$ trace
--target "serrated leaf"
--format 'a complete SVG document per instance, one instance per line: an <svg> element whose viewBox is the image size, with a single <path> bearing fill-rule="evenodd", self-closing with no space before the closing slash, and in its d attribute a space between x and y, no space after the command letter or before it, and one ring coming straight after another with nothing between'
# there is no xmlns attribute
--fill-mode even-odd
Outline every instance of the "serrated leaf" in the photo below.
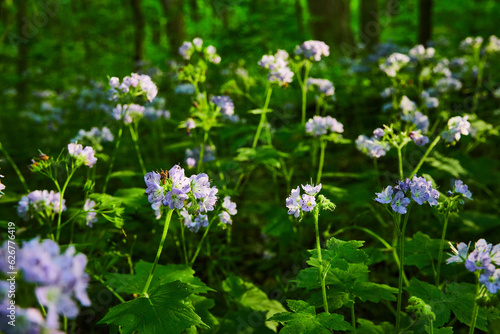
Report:
<svg viewBox="0 0 500 334"><path fill-rule="evenodd" d="M219 325L219 321L217 319L209 310L213 308L215 304L214 300L206 297L193 294L191 294L189 298L195 310L196 314L200 316L203 322L212 328Z"/></svg>
<svg viewBox="0 0 500 334"><path fill-rule="evenodd" d="M230 295L233 299L241 308L259 312L263 312L266 316L268 318L277 313L286 311L282 304L275 300L270 300L266 294L252 283L243 281L240 277L232 275L223 281L222 287L224 291ZM271 322L266 322L266 326L276 332L277 326Z"/></svg>
<svg viewBox="0 0 500 334"><path fill-rule="evenodd" d="M361 263L365 262L368 258L365 252L359 248L363 247L364 241L357 241L355 240L345 241L334 238L332 238L327 241L326 259L331 261L336 258L340 258L350 263Z"/></svg>
<svg viewBox="0 0 500 334"><path fill-rule="evenodd" d="M415 278L412 278L409 287L405 288L412 296L415 296L423 300L427 304L431 306L432 312L436 315L436 319L433 324L437 327L443 326L449 319L451 314L450 309L449 301L442 291L435 286L431 284L421 281Z"/></svg>
<svg viewBox="0 0 500 334"><path fill-rule="evenodd" d="M186 306L185 301L189 295L193 292L192 286L183 283L179 281L158 285L149 295L149 297L140 297L111 308L104 318L97 323L100 324L115 324L121 326L123 334L131 334L137 331L140 333L156 333L177 334L192 326L196 326L208 328L197 314L190 307Z"/></svg>
<svg viewBox="0 0 500 334"><path fill-rule="evenodd" d="M343 316L338 314L331 314L321 313L316 316L315 307L303 301L297 300L287 300L288 305L293 312L285 312L276 314L268 320L282 323L285 327L279 332L284 334L301 333L321 334L331 333L332 330L339 331L339 330L344 331L352 329L351 325L345 321Z"/></svg>
<svg viewBox="0 0 500 334"><path fill-rule="evenodd" d="M448 157L444 156L437 152L434 152L433 157L428 157L427 162L432 166L437 169L448 173L454 177L458 178L462 175L467 174L467 171L463 168L458 160Z"/></svg>
<svg viewBox="0 0 500 334"><path fill-rule="evenodd" d="M152 290L158 285L175 281L179 281L192 285L194 293L205 293L209 291L214 291L207 286L198 278L193 276L195 272L190 267L183 265L168 264L166 265L157 265L151 284L148 291ZM141 294L152 267L152 264L141 260L135 265L135 274L109 274L105 275L108 284L118 292L121 292L131 294Z"/></svg>
<svg viewBox="0 0 500 334"><path fill-rule="evenodd" d="M451 309L459 321L470 326L472 318L472 314L475 301L476 286L468 283L451 283L446 286L446 296L448 305ZM479 308L475 327L487 332L487 324L486 315L483 308Z"/></svg>
<svg viewBox="0 0 500 334"><path fill-rule="evenodd" d="M367 301L371 301L377 303L381 300L395 301L396 299L395 295L399 290L384 284L379 284L371 282L357 282L354 286L352 290L352 294L359 298L364 302Z"/></svg>
<svg viewBox="0 0 500 334"><path fill-rule="evenodd" d="M437 254L439 253L440 241L439 239L432 239L427 235L421 232L417 232L410 241L405 242L405 265L416 265L420 270L432 264L432 260L433 261L437 259Z"/></svg>
<svg viewBox="0 0 500 334"><path fill-rule="evenodd" d="M432 330L432 332L430 327L426 325L425 328L426 332L430 334L430 333L437 334L453 334L453 328L451 327L433 328Z"/></svg>

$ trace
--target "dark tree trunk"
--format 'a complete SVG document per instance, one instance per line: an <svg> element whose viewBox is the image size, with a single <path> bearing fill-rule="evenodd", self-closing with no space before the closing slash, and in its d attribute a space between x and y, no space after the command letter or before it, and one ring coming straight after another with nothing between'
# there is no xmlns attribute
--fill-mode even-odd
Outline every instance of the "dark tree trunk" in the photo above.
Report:
<svg viewBox="0 0 500 334"><path fill-rule="evenodd" d="M427 46L427 43L431 40L432 36L432 12L433 0L419 0L419 18L418 39L418 43Z"/></svg>
<svg viewBox="0 0 500 334"><path fill-rule="evenodd" d="M375 45L379 44L380 36L380 28L379 19L378 4L378 0L361 0L360 5L360 39L366 46L366 50L372 51Z"/></svg>
<svg viewBox="0 0 500 334"><path fill-rule="evenodd" d="M167 19L166 29L167 39L170 49L171 54L177 54L177 50L182 43L185 39L185 26L183 4L183 0L160 0L160 2L164 11L164 14Z"/></svg>
<svg viewBox="0 0 500 334"><path fill-rule="evenodd" d="M145 20L143 11L142 6L142 0L130 0L133 15L134 33L134 66L136 71L140 71L143 64L144 49L145 33Z"/></svg>
<svg viewBox="0 0 500 334"><path fill-rule="evenodd" d="M298 32L301 37L304 36L305 29L304 28L303 7L302 9L301 1L299 0L295 0L295 4L296 16L298 28Z"/></svg>
<svg viewBox="0 0 500 334"><path fill-rule="evenodd" d="M195 22L198 23L200 18L199 13L199 8L197 0L189 0L190 14L191 19Z"/></svg>
<svg viewBox="0 0 500 334"><path fill-rule="evenodd" d="M27 0L19 0L18 5L19 5L16 19L18 23L18 35L22 38L18 42L17 71L18 79L17 88L18 106L20 110L23 108L26 102L27 92L28 87L27 84L28 83L26 75L28 68L28 56L29 50L28 45L30 41L29 39L24 40L24 38L27 38L31 36L26 36L25 26L24 23L27 17Z"/></svg>
<svg viewBox="0 0 500 334"><path fill-rule="evenodd" d="M311 28L314 38L323 41L335 49L354 48L354 37L351 26L350 0L308 0L308 6L311 16Z"/></svg>

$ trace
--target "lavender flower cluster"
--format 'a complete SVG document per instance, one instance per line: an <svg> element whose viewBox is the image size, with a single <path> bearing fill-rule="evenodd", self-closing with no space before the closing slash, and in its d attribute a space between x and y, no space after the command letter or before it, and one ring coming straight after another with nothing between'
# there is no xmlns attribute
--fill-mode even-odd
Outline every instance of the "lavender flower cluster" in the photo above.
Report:
<svg viewBox="0 0 500 334"><path fill-rule="evenodd" d="M410 203L412 198L417 204L422 205L427 201L431 207L438 204L437 200L439 197L439 192L433 188L431 182L426 180L424 177L420 177L414 176L411 180L407 178L403 181L398 181L398 183L395 187L390 186L386 187L382 192L376 193L377 197L375 201L384 204L390 204L393 211L400 214L407 214L407 207Z"/></svg>
<svg viewBox="0 0 500 334"><path fill-rule="evenodd" d="M83 306L90 306L90 301L86 291L90 277L84 272L88 260L84 254L76 253L74 246L69 246L64 253L61 253L59 246L56 242L48 239L40 241L38 237L28 242L24 242L23 246L18 252L17 266L23 273L23 279L28 282L36 284L35 294L40 304L47 308L47 315L46 324L47 328L55 329L59 328L59 314L69 319L75 319L79 312L78 307L74 299L78 300ZM7 255L2 254L0 261L1 270L8 271ZM7 250L7 243L3 244L2 253Z"/></svg>
<svg viewBox="0 0 500 334"><path fill-rule="evenodd" d="M95 146L97 151L102 151L102 142L111 142L115 139L109 128L105 127L100 129L94 126L91 130L87 131L80 129L77 136L76 136L70 141L74 143L82 141L91 143L94 148Z"/></svg>
<svg viewBox="0 0 500 334"><path fill-rule="evenodd" d="M307 88L312 87L317 87L318 91L325 96L332 96L334 99L335 90L334 86L332 82L326 79L325 79L308 78L306 84Z"/></svg>
<svg viewBox="0 0 500 334"><path fill-rule="evenodd" d="M213 96L211 100L220 110L221 114L230 117L234 115L234 104L230 97L225 95L221 95L223 96Z"/></svg>
<svg viewBox="0 0 500 334"><path fill-rule="evenodd" d="M320 61L322 56L326 57L330 55L329 48L323 41L314 40L304 41L301 45L296 46L294 53L299 56L302 55L306 59L313 61Z"/></svg>
<svg viewBox="0 0 500 334"><path fill-rule="evenodd" d="M403 68L406 64L410 62L410 58L406 55L398 52L392 54L386 59L384 63L380 64L380 69L384 72L390 77L395 77L401 68Z"/></svg>
<svg viewBox="0 0 500 334"><path fill-rule="evenodd" d="M158 173L153 171L146 174L144 178L147 187L146 192L149 201L155 211L157 220L161 217L161 206L168 206L170 210L176 209L180 210L184 208L192 212L196 212L197 215L202 214L206 215L207 212L213 211L217 200L218 188L210 186L210 182L207 174L203 173L197 175L193 174L189 179L184 175L184 169L177 165L175 165L167 172Z"/></svg>
<svg viewBox="0 0 500 334"><path fill-rule="evenodd" d="M291 190L290 196L286 200L286 205L288 209L288 214L293 215L297 218L304 212L312 212L316 205L316 200L315 196L318 194L322 186L320 182L320 184L313 186L308 184L306 185L301 185L302 189L304 190L305 194L300 195L300 187Z"/></svg>
<svg viewBox="0 0 500 334"><path fill-rule="evenodd" d="M431 47L427 48L426 48L422 45L418 45L409 50L409 55L411 58L420 62L433 58L435 53L435 49Z"/></svg>
<svg viewBox="0 0 500 334"><path fill-rule="evenodd" d="M114 77L110 78L109 84L112 88L108 91L108 95L112 98L109 99L116 101L119 97L120 92L124 94L133 93L134 96L144 95L150 103L156 96L158 92L157 86L155 85L150 76L142 74L132 73L131 76L125 76L120 84L120 78Z"/></svg>
<svg viewBox="0 0 500 334"><path fill-rule="evenodd" d="M328 130L332 132L339 133L343 133L344 131L343 124L339 122L334 118L330 116L323 117L319 116L314 116L313 118L309 119L305 126L306 133L310 134L316 137L327 134Z"/></svg>
<svg viewBox="0 0 500 334"><path fill-rule="evenodd" d="M460 263L465 262L466 269L472 272L479 272L479 282L483 284L491 294L496 294L500 289L500 243L494 246L490 244L484 239L480 239L475 244L474 250L469 255L469 246L462 242L458 244L456 249L450 242L450 244L453 254L450 258L447 259L447 264L454 263Z"/></svg>
<svg viewBox="0 0 500 334"><path fill-rule="evenodd" d="M179 54L186 60L190 60L195 51L200 53L202 56L206 57L207 61L208 61L214 64L219 64L221 61L221 57L216 53L216 49L213 45L209 45L203 49L203 40L200 38L195 38L192 42L186 41L179 47Z"/></svg>
<svg viewBox="0 0 500 334"><path fill-rule="evenodd" d="M186 149L185 153L186 155L186 163L188 166L188 168L192 168L196 166L199 160L200 155L200 151L201 151L199 147L195 147L194 149ZM205 148L203 158L203 163L209 162L215 160L215 147L209 146L211 145L206 145Z"/></svg>
<svg viewBox="0 0 500 334"><path fill-rule="evenodd" d="M43 217L51 217L55 214L59 212L60 201L61 199L60 193L56 193L53 191L43 190L35 190L27 195L22 197L18 204L17 212L19 216L26 220L29 218L33 218L35 213L40 215ZM62 211L66 211L65 201L66 200L62 199Z"/></svg>
<svg viewBox="0 0 500 334"><path fill-rule="evenodd" d="M93 210L96 205L96 202L90 199L87 199L84 204L84 211L87 212L86 219L86 225L90 227L92 227L92 224L97 221L97 216L96 218L97 212L94 210Z"/></svg>
<svg viewBox="0 0 500 334"><path fill-rule="evenodd" d="M366 154L370 157L375 158L379 158L386 155L390 148L389 144L378 139L383 137L385 133L383 129L378 128L374 130L374 134L372 137L368 137L365 135L361 135L356 139L355 143L358 150Z"/></svg>
<svg viewBox="0 0 500 334"><path fill-rule="evenodd" d="M135 121L137 121L143 117L145 113L146 107L136 104L132 104L124 105L118 104L112 111L112 115L115 120L122 120L126 124L130 124Z"/></svg>
<svg viewBox="0 0 500 334"><path fill-rule="evenodd" d="M275 55L264 55L258 63L258 65L269 70L270 71L267 78L269 82L274 83L278 83L279 86L283 86L291 83L293 78L294 74L288 66L288 62L287 60L289 56L287 52L283 50L278 50Z"/></svg>
<svg viewBox="0 0 500 334"><path fill-rule="evenodd" d="M445 131L442 136L446 141L451 142L458 142L462 135L469 135L471 129L471 125L468 121L468 116L460 117L462 116L456 116L449 119L447 124L449 129Z"/></svg>
<svg viewBox="0 0 500 334"><path fill-rule="evenodd" d="M89 167L92 168L97 161L97 159L95 156L95 152L93 148L89 146L84 147L80 144L70 143L68 146L68 152L70 156L76 159L77 165L84 164Z"/></svg>

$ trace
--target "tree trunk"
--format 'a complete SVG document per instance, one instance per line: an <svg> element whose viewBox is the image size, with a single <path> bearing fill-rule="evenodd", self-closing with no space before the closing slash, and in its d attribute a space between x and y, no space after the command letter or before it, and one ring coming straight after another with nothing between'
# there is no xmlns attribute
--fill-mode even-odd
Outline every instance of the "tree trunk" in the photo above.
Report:
<svg viewBox="0 0 500 334"><path fill-rule="evenodd" d="M164 11L164 14L167 20L166 29L167 40L170 47L171 54L177 54L178 49L185 39L185 27L183 5L183 0L160 0L160 2Z"/></svg>
<svg viewBox="0 0 500 334"><path fill-rule="evenodd" d="M16 19L18 23L18 35L22 38L18 41L17 70L18 80L16 89L17 89L18 106L21 111L23 109L26 102L28 88L26 75L28 68L28 54L29 50L28 45L30 42L29 36L26 36L25 25L24 23L27 17L27 0L19 0L18 5L19 5ZM26 40L20 40L26 38Z"/></svg>
<svg viewBox="0 0 500 334"><path fill-rule="evenodd" d="M304 25L303 10L301 2L301 0L295 0L295 6L297 23L299 36L303 37L305 32Z"/></svg>
<svg viewBox="0 0 500 334"><path fill-rule="evenodd" d="M321 40L336 49L353 48L355 44L354 41L354 37L351 26L350 0L308 0L308 6L311 16L311 21L310 23L312 32L315 39Z"/></svg>
<svg viewBox="0 0 500 334"><path fill-rule="evenodd" d="M360 5L360 39L366 46L366 50L373 51L374 46L378 44L380 39L380 29L378 7L378 0L361 0Z"/></svg>
<svg viewBox="0 0 500 334"><path fill-rule="evenodd" d="M143 64L144 49L145 33L145 21L144 14L142 8L142 0L130 0L132 9L134 29L134 58L133 56L135 70L139 72Z"/></svg>
<svg viewBox="0 0 500 334"><path fill-rule="evenodd" d="M419 18L418 39L418 43L427 46L427 43L431 40L432 36L432 8L433 4L432 0L419 0Z"/></svg>

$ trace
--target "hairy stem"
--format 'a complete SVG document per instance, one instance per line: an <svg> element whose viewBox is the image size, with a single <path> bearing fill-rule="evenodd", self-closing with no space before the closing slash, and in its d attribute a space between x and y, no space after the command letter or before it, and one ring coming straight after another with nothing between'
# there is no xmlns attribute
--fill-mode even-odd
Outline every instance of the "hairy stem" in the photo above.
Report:
<svg viewBox="0 0 500 334"><path fill-rule="evenodd" d="M263 109L262 108L261 118L254 138L252 148L256 147L261 134L262 128L266 122L266 115L272 92L272 89L269 82L266 87L266 97ZM268 143L270 146L270 139L268 135Z"/></svg>
<svg viewBox="0 0 500 334"><path fill-rule="evenodd" d="M326 293L325 276L323 272L323 269L322 258L320 241L319 232L319 211L317 208L314 213L315 222L316 242L317 250L318 254L319 268L320 279L322 291L323 304L325 312L329 315L329 311L327 297Z"/></svg>
<svg viewBox="0 0 500 334"><path fill-rule="evenodd" d="M214 215L206 229L199 243L198 244L197 248L189 264L192 267L202 247L204 241L212 224L217 216L218 215Z"/></svg>
<svg viewBox="0 0 500 334"><path fill-rule="evenodd" d="M317 177L316 184L319 184L321 180L322 172L324 163L324 159L325 151L327 145L327 141L322 139L319 140L321 140L320 145L321 148L319 165Z"/></svg>

